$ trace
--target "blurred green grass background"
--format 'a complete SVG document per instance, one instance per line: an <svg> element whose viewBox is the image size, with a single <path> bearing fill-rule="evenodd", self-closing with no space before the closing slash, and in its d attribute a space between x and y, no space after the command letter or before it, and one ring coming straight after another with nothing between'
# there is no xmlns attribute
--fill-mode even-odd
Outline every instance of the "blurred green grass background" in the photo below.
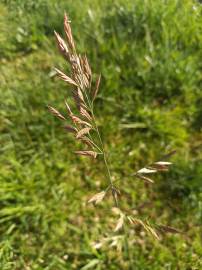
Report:
<svg viewBox="0 0 202 270"><path fill-rule="evenodd" d="M202 7L198 1L126 0L82 0L0 0L0 79L1 93L0 116L0 163L0 266L1 270L35 269L39 270L92 269L138 269L142 270L189 269L202 269L202 192L201 183L202 173L201 134L202 112ZM80 53L86 52L95 73L102 73L101 91L96 102L96 113L106 147L110 153L111 168L116 179L122 179L120 184L123 195L121 199L124 205L134 209L137 216L147 218L154 223L174 226L184 232L182 235L165 235L159 243L143 233L139 234L132 229L128 232L129 249L117 250L109 246L97 251L93 249L91 243L111 233L116 219L111 217L107 210L112 203L108 202L97 208L86 205L87 198L107 185L101 164L76 157L72 153L76 148L74 140L63 132L58 121L48 114L46 105L50 104L60 109L64 113L64 100L70 93L65 84L51 77L51 72L54 66L66 69L66 64L57 51L53 34L53 29L63 34L63 16L65 9L71 18L74 36ZM177 153L172 159L174 164L170 172L155 179L155 185L148 187L137 179L127 180L127 176L145 164L156 160L171 149L176 149Z"/></svg>

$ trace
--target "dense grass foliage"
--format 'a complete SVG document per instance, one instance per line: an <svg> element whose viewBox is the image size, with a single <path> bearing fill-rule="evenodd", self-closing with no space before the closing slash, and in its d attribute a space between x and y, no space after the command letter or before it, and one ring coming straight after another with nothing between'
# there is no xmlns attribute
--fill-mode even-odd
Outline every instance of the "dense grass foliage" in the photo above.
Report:
<svg viewBox="0 0 202 270"><path fill-rule="evenodd" d="M202 175L201 156L202 90L202 7L197 1L127 0L85 0L81 1L73 0L2 0L0 4L0 71L1 93L0 116L0 160L1 164L0 175L0 270L36 269L54 270L77 269L136 269L140 270L191 269L202 269L201 227L202 221L202 196L201 179ZM73 155L75 143L61 128L58 122L47 113L46 105L51 104L65 113L63 104L69 90L65 84L52 77L52 70L54 66L65 68L65 63L58 53L53 35L54 29L61 33L64 9L70 15L75 38L81 53L86 52L96 73L102 72L101 90L96 103L98 120L110 157L111 166L115 179L119 179L125 206L130 205L138 216L145 218L154 224L164 224L179 228L184 234L166 235L158 242L143 233L131 229L127 231L128 246L124 244L122 251L108 246L96 251L90 244L112 234L116 218L108 211L113 203L109 201L96 208L85 204L89 196L102 188L106 180L102 172L102 165ZM156 178L154 186L148 186L136 179L128 180L127 176L146 164L159 159L162 155L172 149L177 150L171 171Z"/></svg>

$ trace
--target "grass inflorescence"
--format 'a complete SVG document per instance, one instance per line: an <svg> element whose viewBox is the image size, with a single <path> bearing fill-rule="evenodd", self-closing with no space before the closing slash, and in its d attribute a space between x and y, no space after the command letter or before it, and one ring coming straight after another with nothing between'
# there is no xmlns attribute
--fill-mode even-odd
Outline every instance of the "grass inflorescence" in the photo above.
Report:
<svg viewBox="0 0 202 270"><path fill-rule="evenodd" d="M80 141L84 148L73 152L78 155L89 157L96 159L98 155L101 155L104 163L108 185L104 190L97 193L87 201L96 204L101 203L110 191L113 198L115 207L119 209L118 210L120 217L114 230L116 232L123 228L125 220L129 220L129 224L136 225L141 225L145 230L153 235L156 239L160 239L158 235L152 227L147 223L145 223L141 220L128 215L129 210L125 213L119 202L120 189L116 187L117 180L114 181L110 168L108 160L108 154L106 153L102 138L97 124L94 112L94 102L98 93L101 79L101 75L97 76L95 83L93 80L93 74L86 55L83 56L77 53L77 52L70 24L71 22L68 18L67 14L64 15L64 30L67 43L55 30L56 41L60 52L70 66L71 75L69 76L57 68L55 70L56 75L62 80L73 87L71 92L75 107L77 110L77 114L73 113L72 110L65 100L67 118L56 109L50 106L48 108L51 114L60 119L64 123L71 121L69 125L64 124L64 130L72 134L73 134L76 140ZM155 162L139 170L132 175L135 177L141 179L149 183L155 183L148 175L154 174L158 172L167 171L172 163L164 160L168 158L176 152L174 150L163 157L162 161ZM179 231L171 227L164 226L164 232L168 227L168 232L179 232Z"/></svg>

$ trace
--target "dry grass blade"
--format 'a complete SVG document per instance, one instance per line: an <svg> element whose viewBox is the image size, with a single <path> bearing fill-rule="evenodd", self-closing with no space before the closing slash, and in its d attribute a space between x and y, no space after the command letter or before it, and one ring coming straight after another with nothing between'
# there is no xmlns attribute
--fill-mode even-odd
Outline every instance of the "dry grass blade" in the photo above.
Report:
<svg viewBox="0 0 202 270"><path fill-rule="evenodd" d="M93 203L97 204L101 202L104 198L106 194L106 192L104 191L102 191L96 194L90 199L89 198L88 203Z"/></svg>
<svg viewBox="0 0 202 270"><path fill-rule="evenodd" d="M82 137L87 134L88 134L91 129L92 128L87 127L82 129L77 133L76 137L77 139Z"/></svg>
<svg viewBox="0 0 202 270"><path fill-rule="evenodd" d="M70 84L77 86L77 83L72 79L65 74L61 71L59 69L55 68L55 70L58 76L59 77L64 81Z"/></svg>
<svg viewBox="0 0 202 270"><path fill-rule="evenodd" d="M94 101L97 95L99 89L101 78L101 74L100 74L97 79L96 82L95 88L92 94L92 100Z"/></svg>
<svg viewBox="0 0 202 270"><path fill-rule="evenodd" d="M62 120L66 120L66 118L58 111L54 108L50 106L47 106L50 112L51 113L58 118Z"/></svg>
<svg viewBox="0 0 202 270"><path fill-rule="evenodd" d="M76 154L80 155L87 156L91 157L95 159L97 156L97 152L85 150L81 151L75 151Z"/></svg>

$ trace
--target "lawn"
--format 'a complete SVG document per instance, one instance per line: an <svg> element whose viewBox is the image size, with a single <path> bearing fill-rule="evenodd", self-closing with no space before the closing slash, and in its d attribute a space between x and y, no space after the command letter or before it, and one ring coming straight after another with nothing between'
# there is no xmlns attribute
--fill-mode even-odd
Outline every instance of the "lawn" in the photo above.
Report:
<svg viewBox="0 0 202 270"><path fill-rule="evenodd" d="M201 186L202 170L202 132L202 6L198 1L174 0L167 1L131 0L82 0L2 0L0 4L0 87L1 94L0 115L0 264L0 270L52 270L81 269L110 270L121 269L144 270L202 270L202 190ZM107 186L107 181L101 160L92 160L77 156L73 152L80 147L71 136L62 129L59 121L51 116L47 109L47 105L52 105L65 114L64 99L69 99L70 87L53 75L53 68L57 67L68 72L67 64L58 52L53 33L54 29L64 37L63 26L64 11L68 12L79 53L87 53L94 74L102 74L101 86L95 104L95 112L110 162L110 168L121 192L120 202L124 209L131 209L133 215L146 221L156 228L160 224L177 228L181 233L159 233L160 240L155 239L139 227L128 226L125 230L114 232L118 217L111 210L114 206L112 199L108 198L99 205L94 206L87 203L90 197ZM172 149L177 151L170 159L173 164L168 172L164 172L154 177L154 185L149 185L130 175L147 164L158 160ZM103 241L109 239L101 248L95 249L95 244Z"/></svg>

